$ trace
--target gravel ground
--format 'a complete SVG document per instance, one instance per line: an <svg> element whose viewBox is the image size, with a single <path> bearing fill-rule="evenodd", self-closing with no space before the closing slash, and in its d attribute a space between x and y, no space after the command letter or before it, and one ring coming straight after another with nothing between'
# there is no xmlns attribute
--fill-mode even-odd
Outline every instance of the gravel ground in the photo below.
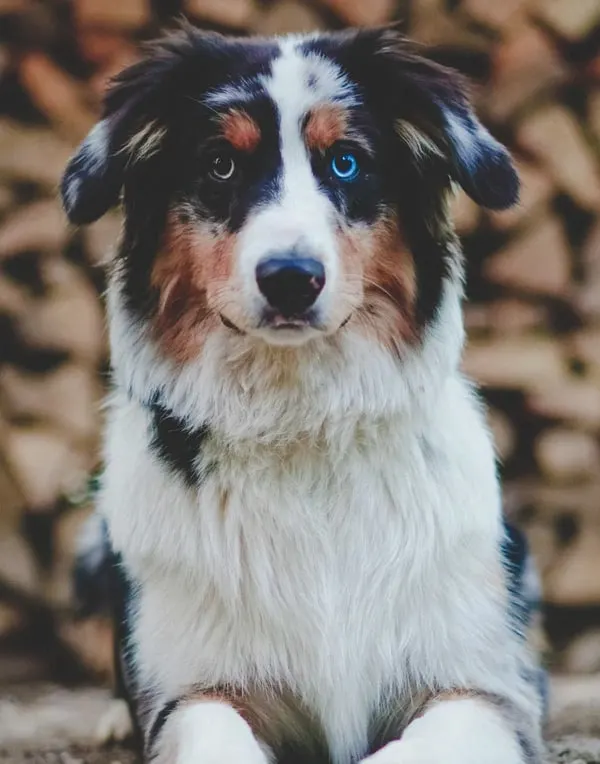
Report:
<svg viewBox="0 0 600 764"><path fill-rule="evenodd" d="M117 745L101 746L96 741L98 722L110 707L110 694L104 690L97 688L70 690L46 684L36 684L0 691L0 764L135 764L137 758L129 748ZM555 677L552 681L550 719L548 727L549 747L549 764L600 764L600 675L589 677Z"/></svg>

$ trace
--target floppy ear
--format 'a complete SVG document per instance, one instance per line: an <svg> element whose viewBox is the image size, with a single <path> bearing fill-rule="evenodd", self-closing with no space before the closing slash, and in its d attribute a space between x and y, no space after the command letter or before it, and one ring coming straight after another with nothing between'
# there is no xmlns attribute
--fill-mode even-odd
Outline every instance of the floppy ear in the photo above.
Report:
<svg viewBox="0 0 600 764"><path fill-rule="evenodd" d="M123 149L116 141L114 120L105 116L90 132L69 162L62 178L61 191L64 208L70 221L76 224L88 224L100 218L111 207L117 203L123 181L123 176L126 159Z"/></svg>
<svg viewBox="0 0 600 764"><path fill-rule="evenodd" d="M181 51L176 46L176 41L183 38L174 36L155 45L153 54L121 72L114 81L106 96L103 117L91 130L67 165L61 184L63 205L70 221L76 224L88 224L98 219L118 202L128 166L139 156L152 154L148 147L152 145L155 151L167 130L161 123L160 114L168 111L169 89L165 97L165 85L177 70Z"/></svg>
<svg viewBox="0 0 600 764"><path fill-rule="evenodd" d="M444 136L448 146L454 178L474 201L483 207L499 210L509 208L517 202L519 197L519 179L507 150L491 136L487 129L481 124L466 101L462 104L458 103L440 103L439 107L444 119Z"/></svg>
<svg viewBox="0 0 600 764"><path fill-rule="evenodd" d="M157 43L148 57L121 72L115 79L106 96L103 117L94 127L83 141L67 165L61 184L61 191L64 208L70 221L76 224L88 224L98 219L118 202L128 164L131 160L132 149L138 144L140 136L150 137L149 129L166 105L161 100L166 83L178 67L185 40L181 34Z"/></svg>
<svg viewBox="0 0 600 764"><path fill-rule="evenodd" d="M87 224L96 220L118 201L127 168L134 152L139 156L148 156L155 151L166 132L159 115L168 113L171 100L177 93L176 78L187 73L183 65L208 42L217 36L199 32L185 23L179 30L149 46L147 57L127 68L116 77L106 96L103 117L85 138L68 164L62 179L61 190L64 208L70 221L76 224Z"/></svg>
<svg viewBox="0 0 600 764"><path fill-rule="evenodd" d="M356 41L360 46L361 35L367 42L374 63L373 73L377 79L380 95L394 112L394 117L413 125L425 136L425 142L447 161L451 178L461 185L468 195L481 206L493 209L505 209L518 202L519 180L508 152L479 121L470 104L466 82L459 73L429 59L421 53L421 49L404 38L396 25L358 34ZM358 57L365 53L358 48Z"/></svg>

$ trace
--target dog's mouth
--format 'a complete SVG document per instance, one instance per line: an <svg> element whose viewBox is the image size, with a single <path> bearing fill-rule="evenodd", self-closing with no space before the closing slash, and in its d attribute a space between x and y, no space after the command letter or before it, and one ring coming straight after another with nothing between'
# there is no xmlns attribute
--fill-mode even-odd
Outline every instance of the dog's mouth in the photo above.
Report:
<svg viewBox="0 0 600 764"><path fill-rule="evenodd" d="M278 314L274 314L268 317L264 316L258 327L260 329L271 329L277 331L291 330L294 331L300 331L307 328L319 328L315 321L308 317L285 317ZM247 333L241 329L233 322L223 314L219 314L219 318L224 326L238 334L243 335Z"/></svg>
<svg viewBox="0 0 600 764"><path fill-rule="evenodd" d="M283 332L287 331L300 333L304 330L311 329L324 332L325 328L318 320L313 310L301 316L284 316L275 312L265 312L261 320L258 328L272 330L276 332ZM239 328L237 325L220 312L219 317L225 327L240 335L245 335L247 332ZM337 329L340 329L346 326L352 318L351 312L341 323Z"/></svg>
<svg viewBox="0 0 600 764"><path fill-rule="evenodd" d="M264 316L260 324L261 328L269 328L277 331L282 330L301 330L309 327L318 328L317 324L313 316L309 315L299 316L286 316L276 313L271 313Z"/></svg>
<svg viewBox="0 0 600 764"><path fill-rule="evenodd" d="M324 327L317 311L312 309L301 313L289 314L283 314L276 310L269 308L263 311L258 328L263 330L266 329L278 332L284 332L289 331L299 333L305 330L311 330L324 331Z"/></svg>

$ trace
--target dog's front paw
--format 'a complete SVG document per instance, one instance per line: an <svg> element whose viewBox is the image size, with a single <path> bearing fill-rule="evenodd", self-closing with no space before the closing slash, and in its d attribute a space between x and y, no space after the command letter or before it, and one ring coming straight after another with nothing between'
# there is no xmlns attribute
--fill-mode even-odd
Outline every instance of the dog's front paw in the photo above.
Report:
<svg viewBox="0 0 600 764"><path fill-rule="evenodd" d="M269 760L256 740L245 741L239 740L223 741L217 746L210 744L203 745L199 740L193 747L180 750L177 760L177 764L269 764Z"/></svg>
<svg viewBox="0 0 600 764"><path fill-rule="evenodd" d="M440 730L437 736L410 736L391 742L363 760L359 764L526 764L521 751L514 739L507 734L494 740L490 734L487 740L476 734L455 738L445 730Z"/></svg>
<svg viewBox="0 0 600 764"><path fill-rule="evenodd" d="M177 764L270 764L267 748L261 745L244 719L232 708L226 704L206 702L192 705L182 711L179 721L179 732Z"/></svg>
<svg viewBox="0 0 600 764"><path fill-rule="evenodd" d="M407 726L401 738L388 744L364 760L360 764L524 764L528 760L535 762L541 761L541 749L539 758L534 730L528 747L522 744L517 732L498 707L484 699L473 697L438 701ZM529 757L527 750L534 752Z"/></svg>

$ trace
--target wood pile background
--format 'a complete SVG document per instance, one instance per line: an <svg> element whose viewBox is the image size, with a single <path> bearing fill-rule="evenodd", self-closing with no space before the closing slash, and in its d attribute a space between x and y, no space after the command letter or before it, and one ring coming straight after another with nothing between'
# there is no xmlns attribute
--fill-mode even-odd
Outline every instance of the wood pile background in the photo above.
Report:
<svg viewBox="0 0 600 764"><path fill-rule="evenodd" d="M279 33L405 19L408 34L435 48L439 57L470 75L481 115L495 134L514 151L524 184L520 207L504 214L485 214L461 196L455 210L469 265L467 322L470 340L464 368L483 384L506 483L507 507L526 527L543 575L548 629L561 666L580 671L600 670L600 0L129 0L0 0L0 647L10 651L11 661L0 661L1 678L46 675L76 678L83 670L105 671L109 646L105 623L72 620L69 576L74 538L87 510L84 490L97 461L106 350L102 305L103 263L120 226L116 214L83 231L69 230L57 200L57 184L69 154L95 120L107 79L138 56L139 42L154 36L180 13L206 27L235 32Z"/></svg>

